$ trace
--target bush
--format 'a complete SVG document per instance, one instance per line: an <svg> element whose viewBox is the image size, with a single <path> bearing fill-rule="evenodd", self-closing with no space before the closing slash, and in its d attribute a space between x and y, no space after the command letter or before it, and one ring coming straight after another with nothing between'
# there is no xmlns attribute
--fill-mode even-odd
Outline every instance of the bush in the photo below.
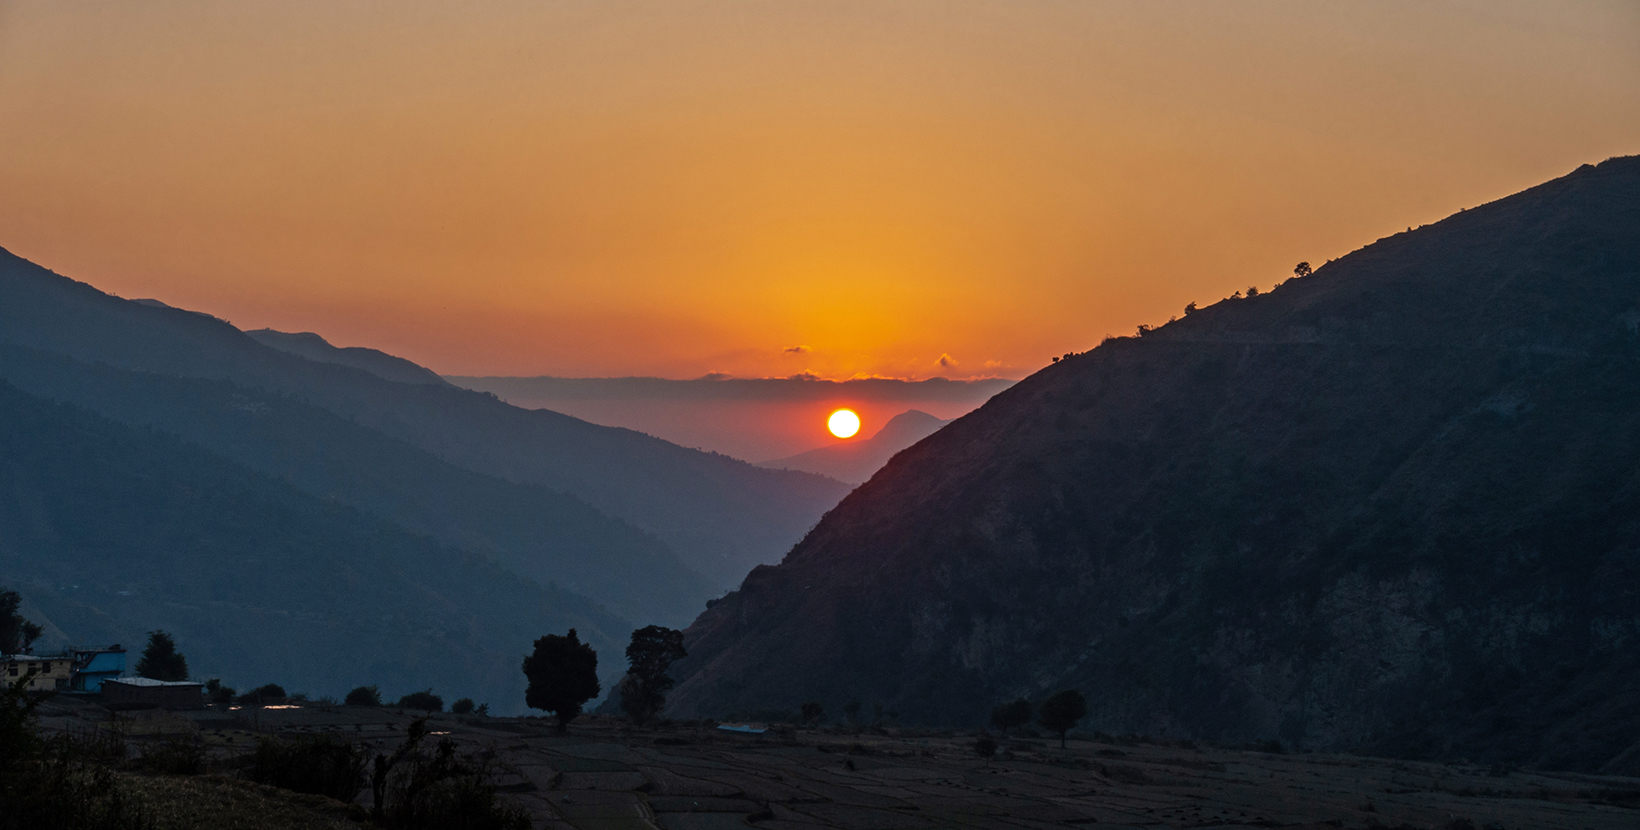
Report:
<svg viewBox="0 0 1640 830"><path fill-rule="evenodd" d="M470 698L461 698L451 705L450 710L453 714L464 715L471 714L475 708L475 702Z"/></svg>
<svg viewBox="0 0 1640 830"><path fill-rule="evenodd" d="M405 742L390 756L379 755L374 759L371 780L373 803L372 820L389 830L528 830L530 824L527 811L498 799L492 764L476 755L457 753L454 742L444 737L431 753L420 746L426 734L426 718L411 723Z"/></svg>
<svg viewBox="0 0 1640 830"><path fill-rule="evenodd" d="M443 699L429 690L412 693L402 696L396 705L401 708L414 709L430 712L442 712L444 707Z"/></svg>
<svg viewBox="0 0 1640 830"><path fill-rule="evenodd" d="M989 735L982 735L974 741L973 748L978 756L988 758L994 756L998 747L996 740Z"/></svg>
<svg viewBox="0 0 1640 830"><path fill-rule="evenodd" d="M223 684L220 680L214 678L207 681L205 685L205 692L208 699L212 704L232 704L236 695L236 690Z"/></svg>
<svg viewBox="0 0 1640 830"><path fill-rule="evenodd" d="M24 691L36 673L28 673L12 684L0 684L0 827L36 830L149 830L154 822L107 767L85 762L68 739L45 741L36 731L33 712L44 697L31 697Z"/></svg>
<svg viewBox="0 0 1640 830"><path fill-rule="evenodd" d="M205 772L206 758L204 746L194 741L177 739L145 747L138 764L149 772L178 775L198 775Z"/></svg>
<svg viewBox="0 0 1640 830"><path fill-rule="evenodd" d="M283 701L287 696L285 690L277 684L270 683L247 692L235 698L235 702L241 705L261 705L267 702L276 701Z"/></svg>
<svg viewBox="0 0 1640 830"><path fill-rule="evenodd" d="M363 789L366 783L366 750L332 736L320 735L303 737L293 741L265 738L260 741L245 775L253 781L298 792L322 795L350 803Z"/></svg>
<svg viewBox="0 0 1640 830"><path fill-rule="evenodd" d="M376 685L358 687L348 692L343 703L348 706L359 706L376 707L382 705L379 689Z"/></svg>

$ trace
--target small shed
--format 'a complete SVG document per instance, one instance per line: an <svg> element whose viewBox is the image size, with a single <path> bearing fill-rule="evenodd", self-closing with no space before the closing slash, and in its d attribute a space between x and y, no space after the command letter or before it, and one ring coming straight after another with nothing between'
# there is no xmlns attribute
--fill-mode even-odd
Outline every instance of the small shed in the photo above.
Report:
<svg viewBox="0 0 1640 830"><path fill-rule="evenodd" d="M202 684L188 681L162 681L139 677L104 679L100 684L102 703L113 710L145 709L188 710L203 709L205 705Z"/></svg>

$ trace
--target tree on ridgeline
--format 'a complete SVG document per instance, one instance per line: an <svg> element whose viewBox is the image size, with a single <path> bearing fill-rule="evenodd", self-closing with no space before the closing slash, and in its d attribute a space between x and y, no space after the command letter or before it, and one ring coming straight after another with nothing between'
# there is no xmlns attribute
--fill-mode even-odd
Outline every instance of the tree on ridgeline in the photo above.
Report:
<svg viewBox="0 0 1640 830"><path fill-rule="evenodd" d="M1298 262L1293 271L1295 278L1303 278L1311 275L1313 271L1308 261Z"/></svg>
<svg viewBox="0 0 1640 830"><path fill-rule="evenodd" d="M817 725L824 719L824 710L822 704L815 702L809 702L801 705L800 711L802 721L807 724Z"/></svg>
<svg viewBox="0 0 1640 830"><path fill-rule="evenodd" d="M374 685L357 687L347 693L344 699L344 705L353 706L378 707L382 705L379 688Z"/></svg>
<svg viewBox="0 0 1640 830"><path fill-rule="evenodd" d="M1086 700L1077 690L1064 690L1050 697L1041 704L1038 710L1038 721L1044 727L1059 734L1064 749L1067 732L1087 715Z"/></svg>
<svg viewBox="0 0 1640 830"><path fill-rule="evenodd" d="M41 626L23 618L18 612L21 599L17 592L7 589L0 588L0 654L10 654L25 653L43 633Z"/></svg>
<svg viewBox="0 0 1640 830"><path fill-rule="evenodd" d="M651 625L633 632L631 642L625 652L629 662L628 675L620 682L621 707L636 723L642 724L660 713L664 707L666 694L675 682L666 674L673 662L686 656L682 632L656 625Z"/></svg>
<svg viewBox="0 0 1640 830"><path fill-rule="evenodd" d="M162 630L151 631L148 642L136 666L136 672L141 677L164 681L188 681L189 673L185 657L178 651L172 636Z"/></svg>
<svg viewBox="0 0 1640 830"><path fill-rule="evenodd" d="M991 715L991 725L997 728L1005 734L1010 729L1026 725L1030 722L1033 714L1033 706L1026 698L1019 698L1012 702L994 708Z"/></svg>
<svg viewBox="0 0 1640 830"><path fill-rule="evenodd" d="M522 669L528 680L526 703L529 707L552 713L557 718L559 734L566 732L568 723L578 717L585 702L597 696L602 691L597 676L597 654L589 645L579 641L576 630L571 628L565 636L547 635L535 641L533 653L524 658Z"/></svg>

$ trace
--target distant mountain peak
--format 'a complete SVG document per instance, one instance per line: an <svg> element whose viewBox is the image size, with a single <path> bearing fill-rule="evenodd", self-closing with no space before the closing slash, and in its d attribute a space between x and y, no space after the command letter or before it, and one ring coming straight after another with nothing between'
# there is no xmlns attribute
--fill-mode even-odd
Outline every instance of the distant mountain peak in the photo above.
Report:
<svg viewBox="0 0 1640 830"><path fill-rule="evenodd" d="M894 455L932 434L948 422L923 411L912 409L894 416L870 437L821 447L785 458L762 462L758 466L774 469L798 470L820 474L851 484L859 484L868 479Z"/></svg>

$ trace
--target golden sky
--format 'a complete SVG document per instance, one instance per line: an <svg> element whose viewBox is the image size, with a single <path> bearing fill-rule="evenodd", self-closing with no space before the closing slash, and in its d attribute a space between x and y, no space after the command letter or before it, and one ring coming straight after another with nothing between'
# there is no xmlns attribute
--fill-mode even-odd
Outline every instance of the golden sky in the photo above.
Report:
<svg viewBox="0 0 1640 830"><path fill-rule="evenodd" d="M1301 260L1315 262L1614 155L1640 153L1640 2L1104 2L1073 0L517 2L238 0L232 2L0 0L0 246L106 290L209 312L243 327L317 331L338 345L373 345L451 374L850 376L1022 376L1062 354L1255 284L1268 288Z"/></svg>

